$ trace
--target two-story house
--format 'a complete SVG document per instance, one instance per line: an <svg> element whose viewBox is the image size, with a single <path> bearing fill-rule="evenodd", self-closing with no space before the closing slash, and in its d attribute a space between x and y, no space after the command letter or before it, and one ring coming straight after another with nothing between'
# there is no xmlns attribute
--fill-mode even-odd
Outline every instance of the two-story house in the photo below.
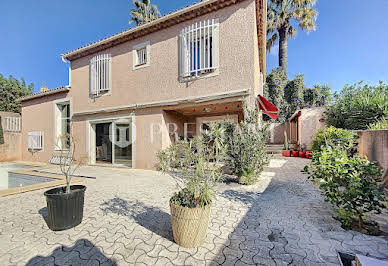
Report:
<svg viewBox="0 0 388 266"><path fill-rule="evenodd" d="M59 139L65 134L70 134L75 137L76 147L75 156L87 156L90 164L102 164L125 165L135 168L149 169L155 167L157 151L166 147L176 138L200 134L202 128L206 128L206 123L223 120L227 117L237 122L243 119L242 104L245 101L252 103L257 95L262 94L263 81L265 73L266 33L266 0L205 0L164 16L153 21L130 29L66 53L62 54L63 61L69 65L69 85L51 90L46 90L20 99L22 103L22 160L48 162L58 151L68 149L68 143Z"/></svg>

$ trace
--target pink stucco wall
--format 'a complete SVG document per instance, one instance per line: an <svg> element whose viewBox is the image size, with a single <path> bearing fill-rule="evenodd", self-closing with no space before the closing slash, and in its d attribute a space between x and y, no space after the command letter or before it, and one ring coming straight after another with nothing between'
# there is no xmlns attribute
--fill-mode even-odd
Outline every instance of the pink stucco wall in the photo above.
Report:
<svg viewBox="0 0 388 266"><path fill-rule="evenodd" d="M167 122L177 122L181 133L184 118L167 112L161 107L157 107L108 113L101 112L106 108L192 97L200 97L213 94L244 89L250 89L250 97L261 93L258 44L256 22L255 0L247 0L239 3L143 37L124 43L100 52L99 54L110 53L112 57L112 89L111 94L94 99L89 98L89 61L95 54L77 59L71 62L70 85L70 91L26 101L22 103L23 128L22 137L22 160L48 162L54 151L54 101L60 99L71 99L73 118L72 132L77 142L76 156L84 156L88 154L90 148L88 142L88 125L90 120L103 117L110 117L133 114L135 118L137 140L134 167L146 169L155 167L157 151L171 143L171 138L166 127ZM185 83L179 82L178 55L179 48L178 44L179 34L181 29L193 23L214 18L219 18L219 75L196 80ZM150 41L150 66L133 71L133 58L132 52L133 46L146 41ZM44 150L31 154L27 148L27 134L31 131L44 131ZM162 130L154 135L154 141L150 143L151 124L159 123L163 125ZM84 111L95 111L94 115L76 115Z"/></svg>
<svg viewBox="0 0 388 266"><path fill-rule="evenodd" d="M258 76L260 72L258 68L258 59L257 38L255 16L255 1L247 0L240 3L171 27L99 52L99 54L110 53L112 57L112 91L111 95L93 99L89 98L89 66L90 60L96 53L71 62L71 90L70 94L73 98L74 111L96 110L100 108L174 99L197 96L248 88L259 92ZM219 76L200 79L186 83L179 82L178 55L179 48L178 44L180 30L193 23L219 17L220 22L219 31ZM143 69L133 70L132 61L132 52L133 46L150 40L150 66Z"/></svg>

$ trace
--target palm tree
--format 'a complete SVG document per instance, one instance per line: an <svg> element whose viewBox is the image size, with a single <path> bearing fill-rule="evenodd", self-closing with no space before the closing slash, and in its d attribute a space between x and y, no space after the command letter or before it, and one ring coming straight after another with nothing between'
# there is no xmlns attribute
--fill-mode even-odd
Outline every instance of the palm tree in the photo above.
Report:
<svg viewBox="0 0 388 266"><path fill-rule="evenodd" d="M131 18L129 22L130 25L134 21L138 26L156 19L161 15L156 5L152 4L151 5L151 0L133 0L133 3L136 8L131 10L130 12Z"/></svg>
<svg viewBox="0 0 388 266"><path fill-rule="evenodd" d="M296 36L296 28L291 25L291 22L296 22L300 28L308 33L316 28L315 22L319 12L313 8L317 0L269 0L267 16L267 36L270 36L267 41L267 52L272 48L279 37L279 66L287 70L287 40Z"/></svg>

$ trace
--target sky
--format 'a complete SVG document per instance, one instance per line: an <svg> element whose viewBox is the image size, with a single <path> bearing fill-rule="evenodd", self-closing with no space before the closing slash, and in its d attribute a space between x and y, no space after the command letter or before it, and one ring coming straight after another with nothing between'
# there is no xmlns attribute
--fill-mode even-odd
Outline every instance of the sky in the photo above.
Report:
<svg viewBox="0 0 388 266"><path fill-rule="evenodd" d="M129 28L129 11L132 7L132 0L116 0L112 1L100 0L0 0L0 23L1 27L0 50L0 74L17 78L24 77L27 83L35 83L35 92L42 86L54 88L68 84L68 67L61 59L60 54L72 50ZM319 13L316 31L307 34L299 30L297 37L288 41L288 72L290 79L297 74L305 74L306 87L316 84L328 84L335 90L340 90L344 85L362 81L375 85L379 80L388 81L388 18L388 0L318 0L316 7ZM191 4L194 0L152 0L163 14ZM277 49L273 49L267 55L267 72L278 65Z"/></svg>

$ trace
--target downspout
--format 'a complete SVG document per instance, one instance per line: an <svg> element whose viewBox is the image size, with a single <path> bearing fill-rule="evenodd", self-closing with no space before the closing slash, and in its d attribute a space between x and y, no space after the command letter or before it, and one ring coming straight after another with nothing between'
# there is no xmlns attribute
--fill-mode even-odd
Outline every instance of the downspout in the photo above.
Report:
<svg viewBox="0 0 388 266"><path fill-rule="evenodd" d="M68 79L68 86L71 87L71 62L67 60L62 56L61 57L62 61L66 64L68 65L69 76Z"/></svg>

